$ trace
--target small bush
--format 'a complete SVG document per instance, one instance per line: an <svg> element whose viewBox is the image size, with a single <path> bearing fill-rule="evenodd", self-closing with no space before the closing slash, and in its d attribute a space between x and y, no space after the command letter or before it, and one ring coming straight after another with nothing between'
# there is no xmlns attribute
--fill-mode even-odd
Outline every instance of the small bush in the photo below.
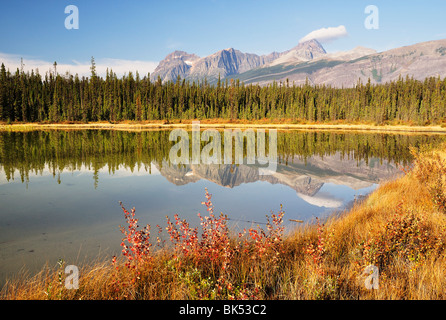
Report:
<svg viewBox="0 0 446 320"><path fill-rule="evenodd" d="M366 241L360 244L360 250L362 254L361 268L365 268L368 265L376 265L382 273L395 263L396 260L402 261L412 268L418 267L430 254L436 254L443 244L441 238L437 237L430 227L421 216L410 211L402 212L401 205L397 207L397 211L386 224L383 230L375 233L372 233Z"/></svg>
<svg viewBox="0 0 446 320"><path fill-rule="evenodd" d="M227 223L229 219L222 213L218 216L214 214L214 207L211 200L212 196L206 188L205 193L206 201L202 202L207 211L207 215L198 214L200 229L190 227L189 223L175 214L173 220L166 216L167 224L168 243L165 247L161 241L163 229L158 226L158 234L156 242L164 253L165 262L164 267L169 273L173 274L179 286L184 288L184 294L187 299L244 299L261 298L261 292L274 290L275 285L273 279L275 274L280 271L280 265L284 262L283 237L284 226L282 226L284 213L282 206L278 213L267 217L266 231L260 227L245 229L239 233L236 241L231 235ZM129 297L121 291L131 290L135 296L136 288L140 287L143 281L147 281L146 273L155 268L156 252L151 249L152 245L150 241L150 224L139 230L134 208L129 212L121 205L128 228L120 227L124 237L121 244L125 271L117 261L117 257L113 257L112 263L116 268L115 279L113 283L117 297Z"/></svg>

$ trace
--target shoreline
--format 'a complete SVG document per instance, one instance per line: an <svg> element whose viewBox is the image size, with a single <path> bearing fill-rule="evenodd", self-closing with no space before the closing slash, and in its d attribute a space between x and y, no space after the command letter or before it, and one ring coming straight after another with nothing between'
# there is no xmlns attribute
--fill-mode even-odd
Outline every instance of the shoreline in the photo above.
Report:
<svg viewBox="0 0 446 320"><path fill-rule="evenodd" d="M417 133L440 134L446 134L446 127L438 125L420 126L405 124L390 124L384 125L344 123L338 124L323 123L299 124L277 123L245 123L247 122L240 123L220 122L204 120L200 122L200 128L229 129L242 129L246 128L269 129L275 129L283 131L290 130L308 130L341 131L364 132L399 133ZM53 123L49 124L41 123L26 123L0 124L0 131L21 131L44 130L113 130L136 131L164 130L185 128L190 130L193 122L189 121L185 123L172 123L154 122L134 123L130 122L120 123L99 122L83 123Z"/></svg>
<svg viewBox="0 0 446 320"><path fill-rule="evenodd" d="M149 251L139 256L139 265L130 261L127 256L111 257L80 266L77 291L62 285L63 266L45 267L35 275L20 274L7 280L6 285L0 288L0 299L5 300L113 300L117 299L162 300L247 299L270 300L421 300L444 299L446 295L446 279L443 274L446 261L446 208L441 204L446 203L445 176L446 154L444 144L435 150L415 153L415 165L404 176L382 182L379 187L344 211L330 215L325 221L298 226L292 233L284 234L280 231L283 214L269 226L273 233L260 233L258 228L250 228L248 237L231 242L229 229L212 233L210 247L215 244L218 259L212 260L208 255L207 242L172 242L173 247L165 246L162 252ZM379 290L372 290L364 285L364 270L371 265L379 267ZM133 217L122 207L125 220L136 235L142 232L129 218ZM178 234L187 240L192 238L187 225L186 230ZM206 189L207 208L214 208ZM131 249L142 242L127 240ZM212 223L222 222L215 215ZM438 180L442 189L432 188L438 185ZM189 252L174 250L184 250L185 244ZM221 286L222 278L227 285ZM222 243L227 244L222 251Z"/></svg>
<svg viewBox="0 0 446 320"><path fill-rule="evenodd" d="M256 298L262 300L416 300L444 299L446 292L444 273L446 238L443 231L446 224L444 209L432 201L437 195L428 187L443 176L445 154L442 148L437 150L438 158L429 153L417 154L416 165L409 173L394 180L385 181L366 197L339 215L333 215L324 221L298 227L291 234L273 233L273 239L268 234L260 236L264 241L279 239L278 244L269 248L255 245L251 238L238 238L239 244L226 246L233 254L227 261L225 274L220 271L222 264L219 260L189 260L165 247L159 252L150 251L142 257L140 270L129 268L127 257L97 260L80 268L79 288L72 290L61 285L61 267L44 268L35 276L18 276L9 280L0 291L0 300L46 300L50 299L71 300L113 300L118 299L165 300L203 300ZM371 290L365 284L363 269L379 263L379 290ZM217 244L229 234L226 230L214 235ZM189 247L191 254L197 254L196 259L201 259L200 247ZM230 284L220 289L219 279L224 279ZM274 291L266 291L272 284L276 286ZM272 230L282 225L271 224ZM283 281L291 276L295 281ZM260 279L257 283L245 280ZM254 250L264 250L261 255ZM209 196L209 208L213 204ZM248 251L238 249L239 245ZM250 250L255 251L255 259ZM405 285L409 290L401 290ZM129 242L131 248L135 243Z"/></svg>

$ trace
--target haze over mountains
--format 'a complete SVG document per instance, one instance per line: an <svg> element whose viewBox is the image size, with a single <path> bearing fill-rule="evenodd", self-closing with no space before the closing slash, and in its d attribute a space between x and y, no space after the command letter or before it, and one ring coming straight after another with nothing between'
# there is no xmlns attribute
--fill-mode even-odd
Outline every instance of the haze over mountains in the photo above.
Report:
<svg viewBox="0 0 446 320"><path fill-rule="evenodd" d="M371 83L385 83L399 78L408 76L420 80L433 76L442 78L446 76L446 39L425 42L381 52L359 46L349 51L332 53L327 53L323 47L316 39L300 43L292 49L282 52L273 52L267 55L258 55L250 53L244 53L233 48L224 49L205 57L201 57L181 51L175 51L161 61L151 76L152 80L156 80L159 76L163 82L170 81L176 81L178 77L192 81L201 81L205 79L211 84L215 84L220 76L221 80L230 79L238 79L246 84L253 83L263 85L280 81L298 85L305 83L306 79L312 84L324 84L336 87L351 87L356 85L359 79L363 82L367 82L370 77Z"/></svg>

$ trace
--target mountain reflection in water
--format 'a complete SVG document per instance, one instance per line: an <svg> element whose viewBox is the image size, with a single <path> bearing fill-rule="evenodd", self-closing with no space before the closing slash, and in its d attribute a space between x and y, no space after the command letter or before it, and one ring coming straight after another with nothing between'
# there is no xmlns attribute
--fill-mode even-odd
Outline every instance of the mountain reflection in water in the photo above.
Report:
<svg viewBox="0 0 446 320"><path fill-rule="evenodd" d="M394 177L402 173L395 164L387 161L382 162L376 159L368 162L351 159L342 159L338 151L336 154L323 157L315 156L303 160L296 156L292 159L288 159L287 164L278 164L277 171L267 175L259 175L258 167L251 165L200 164L196 165L190 164L182 166L173 165L164 160L161 165L155 164L161 175L170 182L178 186L203 180L210 181L224 187L233 188L245 183L252 183L258 181L265 181L271 184L280 184L295 190L298 197L312 205L329 208L339 208L343 206L343 199L338 199L329 194L319 192L325 183L347 186L352 189L357 190L372 187L380 182Z"/></svg>
<svg viewBox="0 0 446 320"><path fill-rule="evenodd" d="M79 260L96 258L98 253L119 254L121 238L119 227L124 222L119 200L129 209L135 206L140 225L166 226L166 214L170 217L177 213L193 225L198 225L197 212L206 213L206 209L200 204L204 199L204 189L208 187L216 212L222 212L230 217L233 227L246 227L243 221L265 222L265 215L278 210L283 203L287 225L294 226L288 219L300 219L306 221L345 208L358 196L368 194L381 182L401 174L397 164L406 165L413 161L408 148L428 144L436 144L445 140L443 135L394 135L374 133L365 134L297 131L277 132L277 170L269 175L259 175L258 166L245 164L233 165L175 165L169 162L169 152L174 142L169 141L169 131L151 131L135 132L96 130L81 130L75 131L49 130L24 132L0 132L0 222L0 284L9 275L14 274L23 266L38 272L47 261L53 266L61 257L69 264L75 264Z"/></svg>

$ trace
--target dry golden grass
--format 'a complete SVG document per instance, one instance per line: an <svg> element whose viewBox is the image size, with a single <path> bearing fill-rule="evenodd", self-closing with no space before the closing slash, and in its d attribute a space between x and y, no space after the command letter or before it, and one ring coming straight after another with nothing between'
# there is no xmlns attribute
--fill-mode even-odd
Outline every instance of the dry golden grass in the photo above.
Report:
<svg viewBox="0 0 446 320"><path fill-rule="evenodd" d="M384 133L388 133L397 132L403 134L412 134L422 132L427 134L432 133L446 133L446 124L416 125L411 122L394 121L379 125L373 122L367 121L347 121L341 120L322 122L313 122L305 120L281 119L262 119L253 121L240 119L233 120L227 119L194 119L192 120L181 120L123 121L111 123L107 121L83 123L81 122L68 121L57 123L50 123L46 122L38 123L14 123L12 124L0 123L0 130L7 131L20 131L43 130L51 129L58 130L80 130L91 129L114 130L139 131L156 130L164 130L178 128L183 128L190 129L193 121L200 121L200 127L205 128L274 128L280 130L320 130L341 131L364 132L376 131Z"/></svg>
<svg viewBox="0 0 446 320"><path fill-rule="evenodd" d="M124 257L112 265L111 261L99 261L80 269L79 290L66 290L59 276L61 269L45 269L35 277L23 276L9 282L3 289L1 299L446 299L446 216L442 202L446 197L445 183L446 153L441 148L434 152L428 151L417 153L414 167L403 177L384 183L365 200L356 204L347 212L319 223L299 225L293 232L285 236L280 233L280 219L272 222L271 232L263 234L258 230L251 230L242 237L235 235L228 237L227 229L213 229L207 242L215 245L217 249L193 241L191 230L181 223L177 225L189 238L179 244L176 251L170 247L152 253L147 257L143 255L137 265ZM366 266L372 264L379 268L379 289L367 289L363 272ZM223 218L211 217L208 223L225 223ZM206 205L211 206L209 197Z"/></svg>

